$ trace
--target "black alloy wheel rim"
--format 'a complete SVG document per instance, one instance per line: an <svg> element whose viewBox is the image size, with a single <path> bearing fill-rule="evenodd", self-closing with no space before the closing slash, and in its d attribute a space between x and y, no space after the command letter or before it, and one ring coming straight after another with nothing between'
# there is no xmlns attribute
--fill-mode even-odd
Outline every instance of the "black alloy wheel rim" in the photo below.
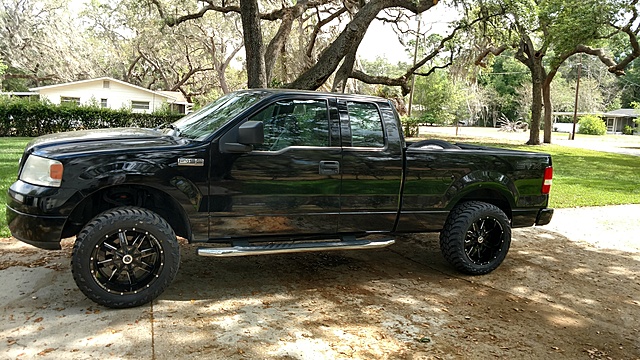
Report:
<svg viewBox="0 0 640 360"><path fill-rule="evenodd" d="M500 254L504 239L503 240L504 231L502 225L496 218L490 217L483 217L474 221L466 232L466 236L464 242L464 250L470 261L477 265L486 265L490 263Z"/></svg>
<svg viewBox="0 0 640 360"><path fill-rule="evenodd" d="M109 292L122 295L137 293L151 286L157 279L164 265L164 253L158 240L152 235L145 231L132 228L130 229L120 229L116 232L105 236L95 247L92 252L90 266L92 275L97 284Z"/></svg>

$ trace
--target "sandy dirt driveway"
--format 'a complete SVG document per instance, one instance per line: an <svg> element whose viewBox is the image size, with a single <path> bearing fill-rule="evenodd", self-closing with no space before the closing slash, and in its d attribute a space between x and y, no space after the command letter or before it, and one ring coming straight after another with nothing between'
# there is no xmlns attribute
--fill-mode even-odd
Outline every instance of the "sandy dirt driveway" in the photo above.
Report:
<svg viewBox="0 0 640 360"><path fill-rule="evenodd" d="M183 245L183 259L178 278L155 303L134 309L112 310L97 305L86 299L76 287L69 270L70 241L66 241L62 252L41 251L9 239L0 240L0 359L78 359L89 358L114 359L244 359L482 359L493 358L542 359L640 359L640 205L558 210L552 223L545 227L515 230L511 250L503 265L491 274L479 277L462 276L451 269L439 253L437 234L398 236L396 245L382 250L281 255L227 259L198 258L193 246Z"/></svg>

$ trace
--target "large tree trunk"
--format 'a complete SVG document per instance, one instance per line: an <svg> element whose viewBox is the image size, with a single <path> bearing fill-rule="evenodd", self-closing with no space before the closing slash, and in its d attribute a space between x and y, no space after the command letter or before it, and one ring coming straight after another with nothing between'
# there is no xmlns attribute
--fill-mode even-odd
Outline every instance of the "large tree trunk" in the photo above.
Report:
<svg viewBox="0 0 640 360"><path fill-rule="evenodd" d="M339 92L344 93L346 88L347 82L352 73L356 58L356 53L357 47L355 47L354 50L346 55L342 65L340 67L336 73L333 84L332 89L333 92Z"/></svg>
<svg viewBox="0 0 640 360"><path fill-rule="evenodd" d="M359 46L370 24L375 18L379 12L387 8L394 7L399 7L410 11L416 14L424 12L437 4L436 0L371 0L361 7L359 11L353 15L353 19L345 28L334 42L326 49L323 52L315 64L287 86L288 88L303 89L316 89L326 82L326 81L337 68L344 57Z"/></svg>
<svg viewBox="0 0 640 360"><path fill-rule="evenodd" d="M553 79L555 72L553 74L551 73L547 76L543 84L542 91L543 100L544 104L544 131L543 142L549 144L551 143L552 123L552 117L553 107L551 97L550 89L550 85Z"/></svg>
<svg viewBox="0 0 640 360"><path fill-rule="evenodd" d="M532 93L533 96L531 109L532 113L530 136L527 142L528 145L540 145L540 140L539 136L542 110L542 80L534 78L532 73L533 80Z"/></svg>
<svg viewBox="0 0 640 360"><path fill-rule="evenodd" d="M257 0L240 0L240 5L243 34L246 56L248 83L248 88L267 88L266 77L266 69L264 59L264 54L263 41L260 23L260 15Z"/></svg>
<svg viewBox="0 0 640 360"><path fill-rule="evenodd" d="M543 95L542 90L546 77L546 72L542 62L544 55L544 51L535 49L531 40L527 34L522 34L518 49L515 58L526 66L530 70L532 79L532 104L531 109L532 115L530 132L530 136L527 145L540 145L540 136L539 138L543 100Z"/></svg>
<svg viewBox="0 0 640 360"><path fill-rule="evenodd" d="M298 78L287 86L295 89L309 89L314 90L324 84L338 66L343 58L351 51L359 45L363 38L369 25L380 11L384 9L387 1L371 1L355 14L353 19L338 37L321 55L316 63L308 70L301 74Z"/></svg>
<svg viewBox="0 0 640 360"><path fill-rule="evenodd" d="M267 46L264 57L265 57L266 77L268 83L272 81L274 67L280 53L282 52L291 32L294 21L299 18L308 8L309 0L299 0L294 7L285 10L282 16L280 25L275 35Z"/></svg>
<svg viewBox="0 0 640 360"><path fill-rule="evenodd" d="M219 84L220 82L220 87L223 93L224 94L228 94L230 91L227 81L226 76L224 69L217 69L216 71L218 76Z"/></svg>

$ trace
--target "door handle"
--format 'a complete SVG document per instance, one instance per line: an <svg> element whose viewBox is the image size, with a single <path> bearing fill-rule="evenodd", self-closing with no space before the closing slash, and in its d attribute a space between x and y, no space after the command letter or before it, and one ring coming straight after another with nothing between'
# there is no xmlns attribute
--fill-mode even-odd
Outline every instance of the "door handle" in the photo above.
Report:
<svg viewBox="0 0 640 360"><path fill-rule="evenodd" d="M336 175L340 173L340 163L337 161L320 161L319 166L319 174L324 175Z"/></svg>

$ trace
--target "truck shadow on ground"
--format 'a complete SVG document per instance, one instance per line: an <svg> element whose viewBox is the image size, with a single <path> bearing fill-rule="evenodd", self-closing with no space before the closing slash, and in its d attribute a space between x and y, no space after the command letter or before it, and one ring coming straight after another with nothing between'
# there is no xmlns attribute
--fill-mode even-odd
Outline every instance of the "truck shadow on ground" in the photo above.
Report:
<svg viewBox="0 0 640 360"><path fill-rule="evenodd" d="M20 293L3 296L1 335L8 340L0 345L0 357L14 358L24 356L86 358L99 355L104 358L268 358L283 359L330 358L485 358L489 356L519 358L640 358L640 347L637 320L640 316L639 254L592 247L540 228L515 230L511 250L505 262L493 273L481 277L464 276L451 269L440 254L436 235L428 234L399 236L396 245L383 250L295 254L225 259L200 258L194 254L195 246L184 246L182 265L176 281L150 306L121 310L105 309L90 302L75 288L68 266L69 243L59 255L26 269L20 258L36 261L37 254L49 254L35 250L20 254L1 248L0 257L4 262L11 257L14 263L0 271L4 284ZM28 272L28 281L19 281L21 272Z"/></svg>
<svg viewBox="0 0 640 360"><path fill-rule="evenodd" d="M451 269L440 255L436 234L400 236L397 244L387 249L374 251L313 253L225 259L201 259L186 249L178 279L154 306L155 333L160 339L168 335L171 344L179 343L196 357L202 355L304 358L311 354L327 357L355 356L360 358L442 356L482 358L488 356L548 356L569 358L595 356L628 358L640 356L640 345L636 320L640 314L638 271L639 254L592 248L549 231L536 228L516 230L510 254L500 268L491 274L479 277L464 276ZM157 354L172 353L156 343ZM170 335L190 333L186 338Z"/></svg>

